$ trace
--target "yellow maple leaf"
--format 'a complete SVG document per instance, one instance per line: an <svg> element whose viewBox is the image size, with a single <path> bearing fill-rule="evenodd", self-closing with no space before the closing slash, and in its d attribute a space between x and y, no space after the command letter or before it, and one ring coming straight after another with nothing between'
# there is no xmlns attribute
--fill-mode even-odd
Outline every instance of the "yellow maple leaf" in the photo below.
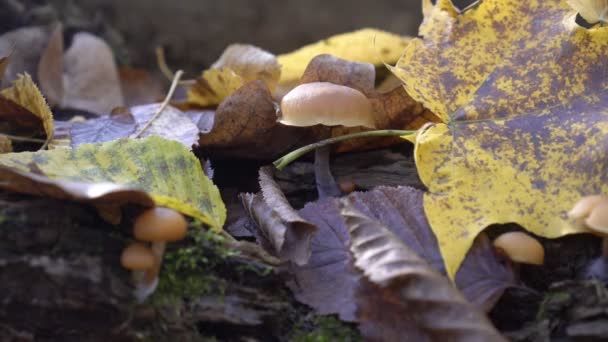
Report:
<svg viewBox="0 0 608 342"><path fill-rule="evenodd" d="M47 143L53 138L54 126L53 115L41 92L31 78L29 74L25 73L25 75L19 75L11 87L1 90L0 95L26 109L31 113L40 119L47 137L46 139Z"/></svg>
<svg viewBox="0 0 608 342"><path fill-rule="evenodd" d="M278 60L282 67L280 80L280 84L291 85L297 83L311 60L315 57L322 54L330 54L336 57L351 61L371 63L377 66L383 65L384 62L388 63L392 63L397 60L400 56L409 39L405 37L379 30L367 28L352 32L336 35L310 45L305 46L293 52L277 56Z"/></svg>
<svg viewBox="0 0 608 342"><path fill-rule="evenodd" d="M393 70L402 80L408 93L442 118L447 123L431 125L417 135L415 157L420 177L429 190L424 199L425 212L437 237L448 274L453 277L477 234L491 224L514 222L536 234L550 238L583 231L581 226L567 218L567 212L581 196L608 192L608 72L608 27L597 27L587 30L575 24L575 11L564 1L487 0L460 15L444 8L450 6L449 0L439 0L435 6L425 0L426 16L420 30L422 38L413 40Z"/></svg>

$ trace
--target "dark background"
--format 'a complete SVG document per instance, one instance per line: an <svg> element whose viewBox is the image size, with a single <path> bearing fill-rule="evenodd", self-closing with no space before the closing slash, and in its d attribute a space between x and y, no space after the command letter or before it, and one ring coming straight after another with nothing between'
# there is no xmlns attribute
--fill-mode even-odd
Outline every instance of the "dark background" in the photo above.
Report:
<svg viewBox="0 0 608 342"><path fill-rule="evenodd" d="M233 43L248 43L256 45L276 54L288 52L303 45L332 35L365 27L374 27L405 35L415 35L421 18L420 0L312 0L304 1L282 0L121 0L0 0L0 33L22 26L48 24L59 20L64 23L67 35L82 30L90 31L103 37L114 49L119 63L134 66L151 67L155 65L154 48L161 45L166 48L169 64L187 70L200 70L213 62L227 45Z"/></svg>

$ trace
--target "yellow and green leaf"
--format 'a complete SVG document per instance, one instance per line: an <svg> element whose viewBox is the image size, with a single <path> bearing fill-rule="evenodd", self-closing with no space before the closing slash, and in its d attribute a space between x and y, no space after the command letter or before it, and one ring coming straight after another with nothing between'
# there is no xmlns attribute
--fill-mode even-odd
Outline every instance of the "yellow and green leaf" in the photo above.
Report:
<svg viewBox="0 0 608 342"><path fill-rule="evenodd" d="M74 149L59 149L47 151L0 154L0 165L28 172L33 166L51 179L92 183L109 182L145 191L150 195L157 205L168 207L200 220L217 230L222 229L226 216L226 210L217 188L204 174L199 160L183 144L155 136L142 139L122 139L100 144L83 144Z"/></svg>
<svg viewBox="0 0 608 342"><path fill-rule="evenodd" d="M420 30L422 38L413 40L393 70L402 80L409 94L443 119L445 123L428 127L417 136L415 157L420 176L429 189L424 200L425 212L437 237L448 274L454 275L477 234L491 224L514 222L536 234L551 238L582 231L582 227L567 218L566 213L581 196L608 192L608 35L608 27L585 29L575 24L576 12L564 1L547 1L487 0L461 14L445 9L452 4L447 0L441 0L434 6L425 0L426 16Z"/></svg>

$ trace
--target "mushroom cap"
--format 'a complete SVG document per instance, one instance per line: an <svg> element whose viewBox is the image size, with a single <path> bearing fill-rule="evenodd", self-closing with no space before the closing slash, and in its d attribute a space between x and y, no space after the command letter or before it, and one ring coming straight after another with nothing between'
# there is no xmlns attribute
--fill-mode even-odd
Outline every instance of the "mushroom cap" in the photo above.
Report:
<svg viewBox="0 0 608 342"><path fill-rule="evenodd" d="M522 232L507 232L496 238L493 243L494 247L498 249L508 256L513 262L540 265L544 264L544 248L534 237Z"/></svg>
<svg viewBox="0 0 608 342"><path fill-rule="evenodd" d="M580 199L568 213L568 217L572 219L581 219L587 217L591 213L595 206L596 206L601 202L608 202L608 197L601 195L592 195L590 196L586 196Z"/></svg>
<svg viewBox="0 0 608 342"><path fill-rule="evenodd" d="M156 263L156 258L154 254L151 249L144 244L139 242L134 242L124 249L121 256L121 265L125 268L131 270L137 271L148 270L154 267Z"/></svg>
<svg viewBox="0 0 608 342"><path fill-rule="evenodd" d="M187 228L187 222L182 214L172 209L161 207L155 207L147 210L137 217L134 224L134 235L138 240L154 242L159 241L177 241L182 239L186 236Z"/></svg>
<svg viewBox="0 0 608 342"><path fill-rule="evenodd" d="M328 126L342 125L347 127L362 126L375 128L374 114L371 102L362 92L352 88L327 82L313 82L299 85L284 96L281 102L281 115L279 122L286 125L303 127L320 124Z"/></svg>
<svg viewBox="0 0 608 342"><path fill-rule="evenodd" d="M589 215L585 220L585 224L589 229L598 234L604 236L608 236L608 199L605 198L598 203L598 204L594 206Z"/></svg>

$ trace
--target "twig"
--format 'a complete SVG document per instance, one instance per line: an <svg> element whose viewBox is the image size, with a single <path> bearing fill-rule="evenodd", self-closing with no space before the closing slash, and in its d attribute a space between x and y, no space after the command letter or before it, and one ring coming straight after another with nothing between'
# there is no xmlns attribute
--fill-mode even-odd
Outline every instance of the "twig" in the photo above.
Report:
<svg viewBox="0 0 608 342"><path fill-rule="evenodd" d="M370 131L354 133L328 139L324 140L302 147L291 152L273 162L273 165L279 170L281 170L295 160L299 158L303 155L317 148L353 138L373 137L402 136L415 134L418 131L412 130L373 130L375 131Z"/></svg>
<svg viewBox="0 0 608 342"><path fill-rule="evenodd" d="M161 72L168 80L172 81L175 76L174 72L169 68L165 58L164 49L161 47L157 47L155 50L156 57L158 66ZM178 82L178 85L188 86L193 84L197 81L193 80L185 80Z"/></svg>
<svg viewBox="0 0 608 342"><path fill-rule="evenodd" d="M180 79L183 74L183 70L178 70L175 74L170 88L163 102L160 106L155 114L133 138L139 138L143 132L152 124L154 120L156 120L168 105L174 93Z"/></svg>
<svg viewBox="0 0 608 342"><path fill-rule="evenodd" d="M10 140L24 142L44 143L46 144L46 140L42 139L17 136L6 134L0 134L2 136L4 136L10 139Z"/></svg>

